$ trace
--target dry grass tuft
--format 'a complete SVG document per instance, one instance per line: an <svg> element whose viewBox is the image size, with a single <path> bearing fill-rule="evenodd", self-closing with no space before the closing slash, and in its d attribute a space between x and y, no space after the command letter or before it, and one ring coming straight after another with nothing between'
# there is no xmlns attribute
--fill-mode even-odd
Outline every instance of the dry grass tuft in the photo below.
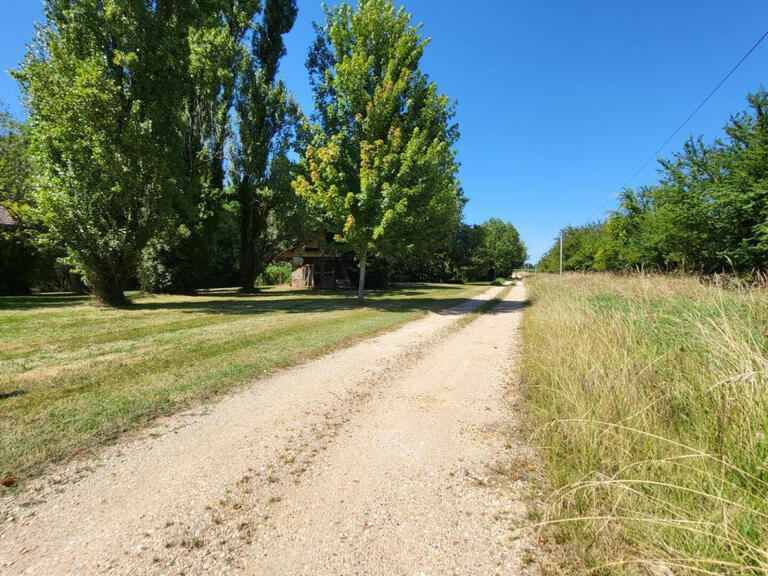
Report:
<svg viewBox="0 0 768 576"><path fill-rule="evenodd" d="M768 573L768 293L763 289L730 284L728 289L684 277L576 275L538 277L528 281L531 304L524 317L523 391L537 445L542 446L543 464L552 487L547 515L539 525L560 560L551 573L688 575L699 574L755 575Z"/></svg>

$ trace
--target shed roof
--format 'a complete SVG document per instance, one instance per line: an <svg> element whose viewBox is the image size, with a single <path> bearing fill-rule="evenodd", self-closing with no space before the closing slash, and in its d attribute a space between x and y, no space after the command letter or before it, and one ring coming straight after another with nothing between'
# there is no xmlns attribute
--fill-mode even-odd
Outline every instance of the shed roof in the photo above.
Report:
<svg viewBox="0 0 768 576"><path fill-rule="evenodd" d="M20 224L16 219L12 217L4 206L0 205L0 227L8 228L12 228L16 227Z"/></svg>

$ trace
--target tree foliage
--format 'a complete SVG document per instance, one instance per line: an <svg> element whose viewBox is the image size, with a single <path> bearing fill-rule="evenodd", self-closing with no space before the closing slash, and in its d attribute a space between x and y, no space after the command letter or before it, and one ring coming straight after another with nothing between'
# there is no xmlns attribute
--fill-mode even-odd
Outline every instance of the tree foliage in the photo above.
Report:
<svg viewBox="0 0 768 576"><path fill-rule="evenodd" d="M70 260L102 303L117 304L124 302L124 292L136 268L139 253L163 218L177 193L184 146L183 116L191 24L198 14L197 2L170 1L151 3L134 0L47 0L45 4L46 24L41 27L18 76L24 90L30 114L31 145L41 168L38 174L39 204L51 237L65 246Z"/></svg>
<svg viewBox="0 0 768 576"><path fill-rule="evenodd" d="M564 268L568 270L622 270L639 268L663 270L682 270L709 273L725 272L748 273L768 270L768 93L763 90L748 97L749 110L732 117L724 129L724 137L711 144L705 144L701 138L691 139L670 159L661 161L661 177L658 184L622 192L618 209L603 223L565 229ZM541 269L555 271L559 265L559 247L557 242L541 261Z"/></svg>
<svg viewBox="0 0 768 576"><path fill-rule="evenodd" d="M28 131L25 125L13 119L0 102L0 203L16 221L22 221L26 218L32 199L32 183L33 169L32 160L29 153L29 144Z"/></svg>
<svg viewBox="0 0 768 576"><path fill-rule="evenodd" d="M291 30L296 19L297 11L295 0L266 0L262 21L255 25L251 43L251 51L244 56L242 73L239 79L235 105L238 136L231 164L231 177L239 207L241 288L245 291L253 291L256 278L270 261L293 240L297 239L311 227L312 220L300 199L293 193L291 182L296 173L295 163L291 159L291 152L298 152L302 116L298 105L282 81L277 79L280 58L285 54L283 36Z"/></svg>
<svg viewBox="0 0 768 576"><path fill-rule="evenodd" d="M225 160L227 144L232 140L231 113L238 79L248 52L244 44L260 6L259 0L208 0L195 19L189 33L189 61L184 88L183 121L184 140L183 171L178 180L181 192L175 198L168 222L154 233L142 252L139 270L139 279L143 289L150 291L187 292L197 287L214 285L218 282L236 282L237 229L233 226L237 208L227 190Z"/></svg>
<svg viewBox="0 0 768 576"><path fill-rule="evenodd" d="M366 260L371 256L390 257L452 233L460 220L462 200L456 176L457 167L453 147L458 137L457 127L452 123L454 112L450 102L418 67L427 42L410 22L411 18L403 9L396 10L391 0L360 0L356 9L345 3L326 10L326 23L317 27L317 37L308 59L317 112L312 141L306 151L307 170L294 183L297 192L323 213L338 239L349 245L360 263L359 298L364 296Z"/></svg>
<svg viewBox="0 0 768 576"><path fill-rule="evenodd" d="M500 277L509 278L514 270L522 266L527 258L527 250L520 238L519 231L510 223L496 218L492 218L480 226L480 244L472 256L471 263L474 277L480 280L492 280Z"/></svg>
<svg viewBox="0 0 768 576"><path fill-rule="evenodd" d="M368 278L384 284L390 278L450 281L484 279L508 273L525 253L514 226L493 220L476 228L460 224L465 198L457 178L455 106L419 67L427 42L404 9L395 9L392 0L368 0L327 8L307 62L315 100L314 124L307 121L278 73L285 40L297 17L297 0L44 0L46 23L39 27L17 76L29 111L28 127L0 117L0 202L24 225L2 232L12 248L2 254L27 289L31 282L23 269L44 246L49 264L56 257L75 269L101 304L125 304L125 290L138 286L147 291L191 292L200 287L240 284L243 290L252 291L256 277L289 245L322 231L347 247L336 250L350 269L356 257L360 273L348 269L347 278L359 282L359 298L364 294L367 260L373 261Z"/></svg>
<svg viewBox="0 0 768 576"><path fill-rule="evenodd" d="M34 214L34 202L32 185L33 165L29 150L28 130L25 125L13 119L0 103L0 205L15 223L14 227L0 228L0 293L20 294L28 292L41 260L40 253L34 241L37 224Z"/></svg>
<svg viewBox="0 0 768 576"><path fill-rule="evenodd" d="M138 279L145 289L155 291L187 291L240 274L244 286L253 286L253 278L307 219L290 185L296 173L291 156L297 146L298 107L276 75L280 57L284 54L283 35L291 29L297 13L294 0L207 0L148 2L139 0L46 0L46 19L17 76L23 87L30 112L31 150L41 170L36 174L38 206L51 241L64 247L68 257L102 303L121 304L124 290Z"/></svg>
<svg viewBox="0 0 768 576"><path fill-rule="evenodd" d="M456 282L491 281L501 277L507 278L511 276L514 270L522 266L527 258L527 248L521 240L517 229L510 223L493 218L483 223L476 225L461 224L452 239L443 238L441 248L426 253L418 251L390 263L391 274L396 280L413 281Z"/></svg>

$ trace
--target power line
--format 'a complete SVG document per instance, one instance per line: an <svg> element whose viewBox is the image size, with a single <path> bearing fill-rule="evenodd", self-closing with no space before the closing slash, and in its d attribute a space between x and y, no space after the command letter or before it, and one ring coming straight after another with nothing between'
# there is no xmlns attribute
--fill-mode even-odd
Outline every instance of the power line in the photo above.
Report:
<svg viewBox="0 0 768 576"><path fill-rule="evenodd" d="M619 195L615 193L610 196L592 213L583 221L581 225L587 224L594 216L603 211L606 206Z"/></svg>
<svg viewBox="0 0 768 576"><path fill-rule="evenodd" d="M752 46L709 93L688 116L675 130L655 151L624 183L620 188L621 191L628 186L638 174L640 174L681 131L700 110L715 94L768 36L767 30ZM618 193L614 193L594 212L584 221L582 225L588 223L590 219L600 212L604 207L616 197Z"/></svg>

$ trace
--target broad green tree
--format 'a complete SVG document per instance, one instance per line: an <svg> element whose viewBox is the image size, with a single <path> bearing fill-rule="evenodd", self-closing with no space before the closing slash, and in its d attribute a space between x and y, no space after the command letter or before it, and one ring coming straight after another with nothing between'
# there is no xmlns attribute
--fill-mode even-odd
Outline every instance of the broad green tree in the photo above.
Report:
<svg viewBox="0 0 768 576"><path fill-rule="evenodd" d="M38 180L40 208L51 235L66 248L69 258L100 302L113 305L125 302L124 291L135 274L139 252L164 218L179 188L179 174L183 173L184 127L184 106L187 94L190 28L200 11L197 2L177 0L146 2L138 0L45 0L46 24L41 27L18 74L30 113L32 147L40 169Z"/></svg>
<svg viewBox="0 0 768 576"><path fill-rule="evenodd" d="M527 250L516 228L510 223L496 218L492 218L480 225L480 243L472 258L473 269L484 279L491 280L500 277L509 278L515 269L521 267L527 258Z"/></svg>
<svg viewBox="0 0 768 576"><path fill-rule="evenodd" d="M30 155L29 134L26 126L13 118L0 101L0 203L15 220L20 222L26 218L32 199L33 192L32 179L33 174L32 159Z"/></svg>
<svg viewBox="0 0 768 576"><path fill-rule="evenodd" d="M459 224L462 205L454 148L459 133L452 121L454 114L453 106L420 69L420 61L427 43L404 9L396 9L391 0L360 0L355 8L345 3L325 10L325 24L317 27L317 37L309 56L308 64L314 93L317 123L313 127L312 141L305 152L306 172L294 181L295 190L326 216L328 226L354 251L360 267L358 298L364 299L366 262L372 256L387 258L413 247L451 238Z"/></svg>

